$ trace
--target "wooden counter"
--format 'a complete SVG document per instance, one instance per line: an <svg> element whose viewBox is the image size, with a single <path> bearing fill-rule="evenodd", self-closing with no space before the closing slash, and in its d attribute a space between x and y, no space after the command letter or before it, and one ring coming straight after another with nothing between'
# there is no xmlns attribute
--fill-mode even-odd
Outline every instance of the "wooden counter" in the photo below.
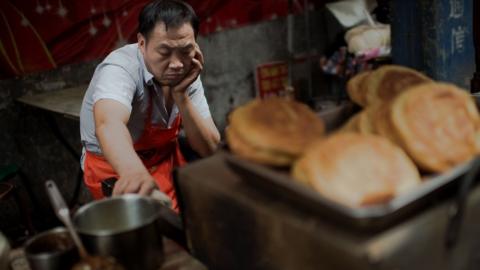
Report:
<svg viewBox="0 0 480 270"><path fill-rule="evenodd" d="M80 115L80 112L82 101L88 86L84 85L85 86L80 86L57 91L52 91L44 93L31 95L27 95L20 97L17 101L34 107L62 114L66 117L71 118L78 120Z"/></svg>

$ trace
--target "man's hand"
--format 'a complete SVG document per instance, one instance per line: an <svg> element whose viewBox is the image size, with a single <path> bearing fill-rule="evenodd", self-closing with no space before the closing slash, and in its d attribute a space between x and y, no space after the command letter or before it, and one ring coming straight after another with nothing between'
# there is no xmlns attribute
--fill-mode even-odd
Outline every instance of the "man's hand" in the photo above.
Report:
<svg viewBox="0 0 480 270"><path fill-rule="evenodd" d="M173 99L175 100L178 98L184 98L186 93L187 88L197 79L203 69L204 61L203 55L197 43L195 43L195 54L192 60L192 65L190 70L182 80L176 85L171 87Z"/></svg>
<svg viewBox="0 0 480 270"><path fill-rule="evenodd" d="M156 189L155 179L147 172L145 173L135 173L123 176L121 176L115 184L112 195L119 195L127 193L137 193L141 195L150 195L154 189Z"/></svg>
<svg viewBox="0 0 480 270"><path fill-rule="evenodd" d="M94 106L94 112L96 132L103 153L108 162L112 165L119 178L114 187L112 195L117 195L127 193L139 193L143 195L149 195L156 186L155 181L136 153L133 146L132 138L127 128L126 124L128 121L130 113L126 107L117 101L107 99L103 99L96 102Z"/></svg>
<svg viewBox="0 0 480 270"><path fill-rule="evenodd" d="M196 108L192 101L187 94L187 88L196 80L203 69L204 61L204 57L197 43L195 45L195 55L192 60L192 65L190 70L182 81L169 89L166 89L166 91L170 90L171 96L178 107L180 114L182 117L182 123L187 136L188 141L193 149L202 156L207 156L211 154L215 151L220 140L220 135L211 117L206 118L202 118Z"/></svg>

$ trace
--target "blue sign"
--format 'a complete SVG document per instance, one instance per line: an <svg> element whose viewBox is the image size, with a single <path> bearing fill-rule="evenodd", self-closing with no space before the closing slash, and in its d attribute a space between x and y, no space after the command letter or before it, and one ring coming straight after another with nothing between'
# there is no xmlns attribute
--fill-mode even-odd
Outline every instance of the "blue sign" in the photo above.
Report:
<svg viewBox="0 0 480 270"><path fill-rule="evenodd" d="M392 54L394 63L411 67L424 72L435 80L453 83L466 89L470 89L470 84L475 68L472 19L473 15L473 0L395 0L392 3Z"/></svg>

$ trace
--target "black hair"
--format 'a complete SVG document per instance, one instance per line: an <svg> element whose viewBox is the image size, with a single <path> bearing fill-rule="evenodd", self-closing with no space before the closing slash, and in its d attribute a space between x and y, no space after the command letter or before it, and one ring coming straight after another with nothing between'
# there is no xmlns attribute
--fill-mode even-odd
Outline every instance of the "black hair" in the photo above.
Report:
<svg viewBox="0 0 480 270"><path fill-rule="evenodd" d="M193 8L188 4L180 0L155 0L146 5L139 14L138 23L139 21L138 32L142 34L147 40L149 35L157 23L162 22L165 24L167 31L169 27L178 27L186 23L190 23L194 31L195 38L196 38L199 30L199 20Z"/></svg>

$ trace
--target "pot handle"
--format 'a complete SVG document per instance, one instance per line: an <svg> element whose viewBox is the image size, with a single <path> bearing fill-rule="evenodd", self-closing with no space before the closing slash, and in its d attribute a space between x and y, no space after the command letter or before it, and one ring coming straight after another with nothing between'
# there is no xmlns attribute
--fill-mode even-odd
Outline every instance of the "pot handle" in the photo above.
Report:
<svg viewBox="0 0 480 270"><path fill-rule="evenodd" d="M153 190L150 196L150 197L169 208L173 207L172 206L172 201L170 197L163 192L159 190L155 189L156 190Z"/></svg>
<svg viewBox="0 0 480 270"><path fill-rule="evenodd" d="M158 230L164 235L168 238L174 241L178 244L184 248L188 250L186 238L184 229L183 224L181 218L175 211L168 207L162 204L155 200L156 206L157 204L158 217L156 221L156 225Z"/></svg>

